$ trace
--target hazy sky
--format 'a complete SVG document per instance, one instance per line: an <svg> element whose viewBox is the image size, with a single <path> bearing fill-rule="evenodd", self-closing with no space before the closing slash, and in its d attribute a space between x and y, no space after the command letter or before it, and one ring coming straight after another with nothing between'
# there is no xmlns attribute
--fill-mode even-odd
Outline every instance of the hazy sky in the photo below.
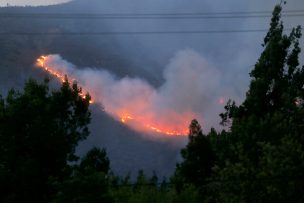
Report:
<svg viewBox="0 0 304 203"><path fill-rule="evenodd" d="M7 6L8 3L11 6L17 6L15 5L22 6L29 5L33 6L44 5L48 5L62 3L70 1L71 0L0 0L0 6Z"/></svg>

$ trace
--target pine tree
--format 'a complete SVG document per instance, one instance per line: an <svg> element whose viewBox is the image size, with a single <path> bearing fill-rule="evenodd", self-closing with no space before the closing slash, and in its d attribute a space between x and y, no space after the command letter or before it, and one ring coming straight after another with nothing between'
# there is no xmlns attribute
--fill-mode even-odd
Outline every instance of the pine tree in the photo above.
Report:
<svg viewBox="0 0 304 203"><path fill-rule="evenodd" d="M180 151L183 159L183 161L179 164L177 164L176 171L176 177L177 179L181 178L184 182L193 184L197 186L201 186L205 184L205 181L210 177L212 170L210 169L214 166L215 156L213 150L207 136L203 134L200 124L194 119L191 123L189 127L189 141L186 147Z"/></svg>
<svg viewBox="0 0 304 203"><path fill-rule="evenodd" d="M75 153L75 149L79 141L84 139L88 136L89 132L87 125L90 120L90 113L88 109L89 103L89 96L86 100L79 96L80 88L75 84L71 87L67 80L63 84L60 90L50 92L47 79L45 83L39 84L33 80L29 80L25 85L23 92L18 92L14 90L10 91L5 99L0 98L0 185L4 186L0 192L0 202L48 202L51 192L48 183L49 178L63 179L68 172L69 167L68 163L77 160Z"/></svg>
<svg viewBox="0 0 304 203"><path fill-rule="evenodd" d="M213 181L207 186L218 195L217 201L224 202L304 202L304 189L303 181L304 177L304 152L303 127L304 119L303 115L304 77L304 68L299 66L299 55L300 51L299 42L302 33L300 27L293 29L289 35L284 34L283 22L280 20L282 7L279 5L274 8L269 30L263 44L264 50L250 74L252 79L244 102L239 106L230 102L225 106L226 112L221 115L223 124L231 124L230 131L220 133L219 137L220 143L225 143L226 147L222 150L223 145L215 145L216 151L224 151L227 155L221 156L214 169Z"/></svg>

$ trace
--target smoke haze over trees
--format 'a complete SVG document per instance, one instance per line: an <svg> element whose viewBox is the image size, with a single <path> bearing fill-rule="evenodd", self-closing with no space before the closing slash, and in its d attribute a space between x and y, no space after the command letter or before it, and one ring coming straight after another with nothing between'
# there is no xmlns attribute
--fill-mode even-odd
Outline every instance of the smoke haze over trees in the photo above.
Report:
<svg viewBox="0 0 304 203"><path fill-rule="evenodd" d="M80 160L75 152L76 146L89 135L90 112L89 107L90 94L81 98L81 90L76 83L70 85L66 79L58 90L53 90L48 79L41 83L31 80L27 81L22 91L12 90L0 97L0 183L3 188L0 193L0 201L7 202L171 202L304 202L304 142L303 138L304 108L304 68L300 62L300 50L301 26L294 28L289 32L285 32L283 23L281 19L282 11L281 5L277 5L274 9L269 29L262 42L262 52L250 73L251 80L244 101L238 104L231 100L227 102L224 112L220 114L222 125L226 126L226 130L218 131L213 128L205 133L197 120L192 120L189 127L189 139L187 145L181 151L182 158L176 166L174 175L168 179L159 178L154 172L152 176L147 176L143 170L139 171L136 180L131 180L130 175L119 176L111 171L113 158L108 159L106 150L95 147L89 150ZM146 159L151 157L144 154Z"/></svg>
<svg viewBox="0 0 304 203"><path fill-rule="evenodd" d="M217 101L218 97L210 94L212 93L227 92L224 96L226 100L230 98L240 104L244 98L249 84L248 72L252 69L262 49L260 45L266 32L254 33L199 34L183 35L178 34L160 35L97 35L71 36L59 34L66 32L131 31L197 30L256 29L267 29L269 18L238 18L230 20L222 19L204 20L187 20L183 19L175 20L138 19L126 20L53 19L43 18L38 19L30 18L0 18L1 32L34 32L57 33L59 35L44 35L40 36L28 35L0 35L0 87L0 91L4 96L10 88L22 89L25 81L31 76L41 81L47 74L39 70L33 65L36 59L42 54L60 54L63 58L72 63L79 69L84 69L88 67L99 69L103 68L112 73L119 79L126 77L132 78L136 77L148 82L155 90L165 83L164 71L169 65L173 68L174 61L183 61L193 62L193 55L201 58L208 63L211 70L217 72L219 77L217 87L212 90L208 88L215 79L211 78L203 79L201 88L205 91L211 91L206 100ZM147 174L152 174L153 168L160 176L173 174L175 163L180 160L179 150L187 143L187 138L165 138L161 140L149 140L112 119L96 106L92 106L92 120L90 127L92 134L78 149L79 154L84 154L93 146L106 147L114 171L120 174L126 174L131 170L133 177L138 169L143 168ZM247 1L235 0L227 2L223 1L198 1L194 0L186 1L147 1L133 0L127 3L121 0L108 1L90 0L77 0L66 4L46 7L8 8L1 8L1 13L92 13L160 13L250 11L272 10L273 5L279 1ZM218 114L223 110L223 105L218 105L214 110L206 103L197 111L203 111L203 116L209 124L201 123L204 130L209 131L211 126L217 126L220 120ZM288 1L283 10L295 10L303 7L303 0ZM298 24L303 24L302 18L288 18L283 16L286 28L291 28ZM50 87L58 87L57 80L51 80ZM303 56L298 59L303 63Z"/></svg>

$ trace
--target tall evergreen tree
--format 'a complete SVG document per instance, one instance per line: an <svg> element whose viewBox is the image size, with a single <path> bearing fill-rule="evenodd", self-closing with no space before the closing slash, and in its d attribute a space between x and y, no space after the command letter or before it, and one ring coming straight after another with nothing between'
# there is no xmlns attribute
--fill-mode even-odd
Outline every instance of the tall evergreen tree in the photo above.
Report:
<svg viewBox="0 0 304 203"><path fill-rule="evenodd" d="M0 99L0 179L1 183L0 202L47 202L51 192L48 187L48 181L50 177L61 179L68 173L68 163L77 159L74 152L79 141L84 139L88 136L89 132L87 125L90 120L90 113L88 109L89 103L89 96L85 99L79 96L81 89L75 83L71 87L67 79L63 84L60 90L51 92L48 86L48 81L42 84L38 84L35 80L29 80L25 85L23 92L18 92L14 90L10 91L5 99Z"/></svg>
<svg viewBox="0 0 304 203"><path fill-rule="evenodd" d="M176 171L176 179L182 179L183 182L188 183L194 184L196 186L201 186L205 183L206 179L210 176L212 171L211 168L213 167L215 160L215 156L212 148L207 136L203 134L200 124L194 119L191 123L189 127L189 141L186 147L180 151L183 159L183 161L179 164L177 164Z"/></svg>
<svg viewBox="0 0 304 203"><path fill-rule="evenodd" d="M250 74L252 80L244 102L239 106L229 102L226 107L226 112L221 115L223 124L231 123L230 131L219 134L220 143L226 142L225 150L218 147L221 145L215 146L217 151L224 151L228 154L221 157L214 170L214 181L208 185L217 195L217 201L236 202L304 202L303 194L304 166L303 118L304 106L304 68L299 66L299 55L300 51L299 42L301 31L300 27L293 29L289 35L284 34L283 22L280 20L282 7L278 5L274 9L269 30L263 42L264 50Z"/></svg>

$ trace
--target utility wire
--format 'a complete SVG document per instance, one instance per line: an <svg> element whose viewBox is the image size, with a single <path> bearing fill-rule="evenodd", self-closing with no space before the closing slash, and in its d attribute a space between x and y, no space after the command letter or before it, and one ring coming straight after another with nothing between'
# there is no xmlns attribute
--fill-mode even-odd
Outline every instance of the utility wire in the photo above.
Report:
<svg viewBox="0 0 304 203"><path fill-rule="evenodd" d="M183 13L94 13L87 14L89 13L12 13L6 12L0 13L0 18L33 18L40 19L44 18L57 19L217 19L221 18L225 19L236 18L267 18L272 16L270 11L245 11L243 12L209 12L201 13L203 12ZM287 17L304 17L304 10L288 10L282 12L282 16Z"/></svg>
<svg viewBox="0 0 304 203"><path fill-rule="evenodd" d="M183 16L188 15L235 15L254 14L270 14L273 12L271 11L239 11L235 12L192 12L170 13L89 13L91 14L83 13L12 13L6 12L0 13L0 15L4 15L9 14L13 15L17 14L24 15L89 15L108 16L163 16L174 15L172 16L181 15ZM282 14L295 13L303 13L304 11L304 10L286 10L282 11Z"/></svg>
<svg viewBox="0 0 304 203"><path fill-rule="evenodd" d="M147 15L141 14L125 15L119 14L121 15L99 14L25 14L27 13L22 14L0 13L0 18L20 18L43 19L47 18L48 19L88 19L92 20L97 19L118 19L122 20L135 19L141 20L150 19L232 19L255 18L269 18L273 16L271 14L255 15L242 14L240 15L209 15L189 14L175 15L171 14L153 15L145 14ZM282 17L304 17L304 12L302 13L298 13L282 14Z"/></svg>
<svg viewBox="0 0 304 203"><path fill-rule="evenodd" d="M210 30L178 31L119 31L115 32L117 31L110 32L112 31L102 32L0 32L0 35L28 35L30 36L35 35L37 36L42 35L40 36L47 35L151 35L158 34L162 35L173 34L211 34L232 33L263 33L268 31L268 29L255 29L239 30L235 29L237 30ZM284 29L284 31L290 31L293 29Z"/></svg>

